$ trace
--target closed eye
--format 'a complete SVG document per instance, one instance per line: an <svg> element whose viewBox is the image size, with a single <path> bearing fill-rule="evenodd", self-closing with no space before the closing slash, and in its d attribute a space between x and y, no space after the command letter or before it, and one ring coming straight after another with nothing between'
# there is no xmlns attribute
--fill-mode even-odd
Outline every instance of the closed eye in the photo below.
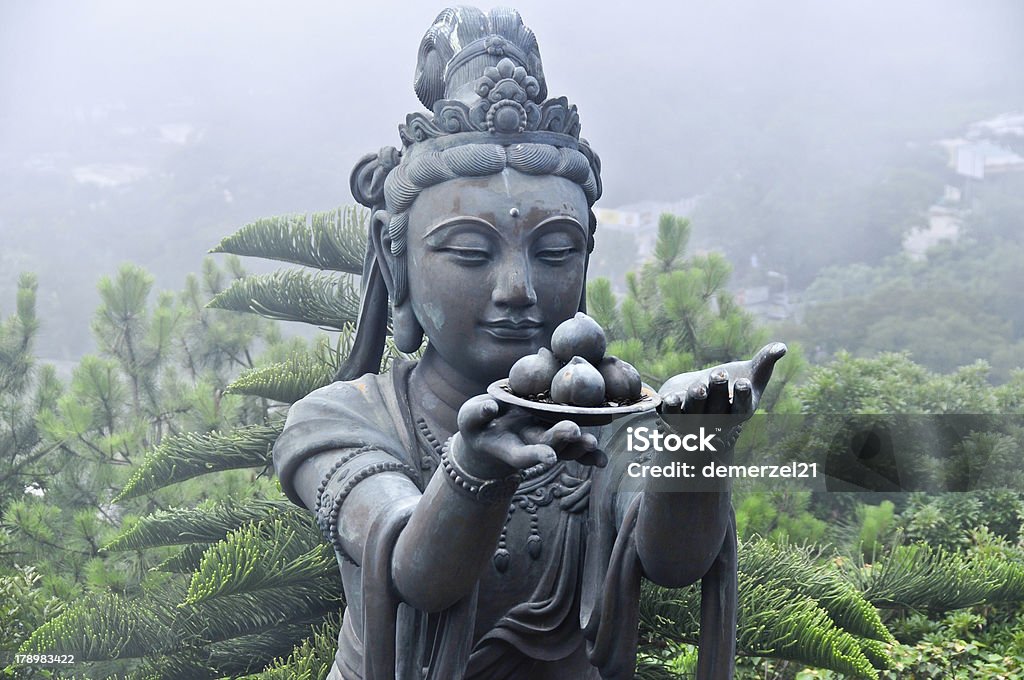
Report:
<svg viewBox="0 0 1024 680"><path fill-rule="evenodd" d="M486 264L490 261L490 252L484 249L447 246L439 249L440 251L445 253L454 258L456 262L465 266L478 266Z"/></svg>
<svg viewBox="0 0 1024 680"><path fill-rule="evenodd" d="M562 248L548 248L537 252L536 257L541 260L549 264L556 265L562 264L571 259L577 253L577 249L573 247L566 247Z"/></svg>

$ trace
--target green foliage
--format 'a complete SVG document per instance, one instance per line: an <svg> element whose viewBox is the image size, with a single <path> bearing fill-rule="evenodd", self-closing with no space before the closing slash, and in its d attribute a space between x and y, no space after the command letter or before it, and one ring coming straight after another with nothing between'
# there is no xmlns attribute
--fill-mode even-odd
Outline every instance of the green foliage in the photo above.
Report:
<svg viewBox="0 0 1024 680"><path fill-rule="evenodd" d="M878 678L878 669L886 668L887 660L878 646L893 640L875 609L844 577L834 560L825 559L811 550L757 539L742 544L739 554L739 606L738 649L741 654L796 660L863 678ZM645 583L641 601L642 651L649 660L663 659L656 646L663 640L696 644L699 626L699 587L672 592Z"/></svg>
<svg viewBox="0 0 1024 680"><path fill-rule="evenodd" d="M295 647L287 658L277 659L262 672L246 676L239 680L318 680L326 676L333 662L337 646L337 639L340 622L332 616L322 626L315 628L312 635L304 639Z"/></svg>
<svg viewBox="0 0 1024 680"><path fill-rule="evenodd" d="M945 371L982 359L994 367L996 383L1005 381L1012 369L1019 367L1024 343L1024 317L1015 292L1024 284L1020 263L1024 257L1024 250L1015 234L980 240L965 238L955 245L932 249L924 262L895 256L874 267L857 264L822 271L805 293L806 309L802 323L785 328L784 334L816 349L819 354L827 357L843 349L861 358L896 348L908 353L914 360L930 370Z"/></svg>
<svg viewBox="0 0 1024 680"><path fill-rule="evenodd" d="M202 434L192 432L179 434L165 440L148 454L115 498L114 502L139 496L175 483L213 472L252 467L266 468L270 465L271 447L283 428L283 420L276 419L267 424L249 425L236 428L228 432L214 432Z"/></svg>
<svg viewBox="0 0 1024 680"><path fill-rule="evenodd" d="M877 611L854 586L845 579L834 558L828 559L807 548L796 548L767 541L756 541L744 544L745 553L740 556L740 570L746 579L774 587L783 586L813 599L839 627L853 635L885 642L892 640L892 636L882 623Z"/></svg>
<svg viewBox="0 0 1024 680"><path fill-rule="evenodd" d="M952 550L961 549L971 546L973 532L982 527L1014 542L1020 537L1021 526L1024 521L1024 500L1019 492L1002 489L936 495L912 494L900 519L907 540Z"/></svg>
<svg viewBox="0 0 1024 680"><path fill-rule="evenodd" d="M301 322L335 330L340 330L355 323L359 309L359 291L348 275L337 276L325 273L311 273L300 270L289 269L277 271L269 275L252 276L237 280L225 291L216 295L208 305L213 308L244 312L254 312L270 319Z"/></svg>
<svg viewBox="0 0 1024 680"><path fill-rule="evenodd" d="M158 487L195 475L244 466L266 467L270 442L281 427L268 426L266 405L251 397L225 395L225 388L241 369L254 366L250 353L258 343L271 348L280 338L267 322L205 309L201 299L224 287L225 272L207 262L202 279L191 277L181 295L153 295L151 275L130 265L100 283L101 303L92 325L101 355L82 358L65 390L50 367L36 368L28 355L35 321L29 309L35 286L26 278L19 319L5 324L0 333L0 376L12 377L0 398L0 448L10 444L9 455L0 458L0 479L11 491L0 496L0 583L17 590L22 606L5 608L23 624L9 643L51 652L47 636L60 633L63 647L82 651L78 658L104 660L90 672L103 677L132 668L111 659L131 648L142 654L172 647L187 627L174 608L175 583L150 568L168 560L166 547L146 552L139 547L110 554L101 548L138 519L138 513L159 510L170 503L193 504L205 497L234 498L236 504L268 484L240 479L238 472L220 472L217 486L184 482L171 492ZM136 479L139 485L151 484L149 498L112 500L138 466L142 451L156 447L159 452ZM161 527L173 532L203 534L198 520L194 526ZM249 451L262 428L271 428L255 455ZM235 258L227 264L231 277L244 276ZM31 577L18 570L17 563L35 565ZM239 426L233 440L215 434ZM68 603L65 613L51 605L56 602ZM207 540L223 538L234 526ZM88 636L91 624L102 634ZM145 475L161 475L161 485ZM141 543L143 522L134 540ZM8 423L14 436L4 437ZM150 536L153 545L166 545Z"/></svg>
<svg viewBox="0 0 1024 680"><path fill-rule="evenodd" d="M53 448L42 440L37 421L38 413L54 408L63 390L51 366L36 367L32 352L39 325L35 312L37 283L33 276L23 274L19 280L15 313L0 324L0 462L0 499L16 499L23 495L27 487L38 485L46 477L46 470L38 464ZM0 533L4 526L0 522Z"/></svg>
<svg viewBox="0 0 1024 680"><path fill-rule="evenodd" d="M60 650L84 661L104 661L112 659L144 659L140 672L148 668L162 669L160 677L179 677L180 666L168 665L166 655L181 656L173 663L194 665L193 677L211 677L216 674L246 672L252 667L230 651L232 646L216 644L230 639L240 649L255 648L262 641L261 666L293 644L295 635L308 633L308 624L321 621L339 608L340 585L331 549L319 543L307 517L287 513L229 534L226 540L208 549L186 588L178 579L153 581L143 596L128 601L114 596L94 597L43 625L22 647L23 651Z"/></svg>
<svg viewBox="0 0 1024 680"><path fill-rule="evenodd" d="M0 575L0 654L7 657L14 653L33 630L60 613L65 607L65 603L60 599L43 591L39 586L42 576L31 566L14 568L10 574Z"/></svg>
<svg viewBox="0 0 1024 680"><path fill-rule="evenodd" d="M110 551L138 550L161 546L211 543L223 539L236 528L277 516L289 516L296 522L295 515L306 518L293 504L280 500L253 499L244 502L232 501L219 503L207 502L191 507L159 511L127 523L123 531L103 548Z"/></svg>
<svg viewBox="0 0 1024 680"><path fill-rule="evenodd" d="M324 544L307 513L280 499L278 489L251 476L269 465L271 447L283 424L265 400L298 399L300 390L327 383L347 349L352 326L334 348L321 341L311 352L296 340L285 344L266 322L209 309L203 299L214 295L216 305L263 311L294 305L306 319L341 327L356 317L357 296L351 279L292 270L265 277L246 278L236 258L227 259L227 272L207 263L201 278L191 276L181 296L160 295L154 307L149 306L151 279L141 270L125 267L117 277L103 282L103 303L94 328L104 335L104 357L88 358L77 368L68 394L38 418L43 435L76 464L63 468L68 480L87 480L90 494L84 508L107 505L107 521L99 522L87 508L72 517L85 543L66 540L58 507L30 499L11 506L19 536L34 535L36 543L64 541L69 554L74 547L82 595L64 612L36 629L21 650L62 649L89 665L89 674L161 678L234 676L254 672L291 649L341 608L341 587L333 551ZM352 214L339 212L302 219L262 222L248 226L222 244L220 251L246 252L268 246L281 259L343 271L361 271L363 245L349 238L363 227ZM282 379L282 372L300 367L302 385ZM265 358L254 358L257 338L266 350ZM137 465L138 451L149 449L144 461ZM210 473L218 474L219 485L208 484ZM125 510L145 507L142 517ZM259 499L269 491L275 500Z"/></svg>
<svg viewBox="0 0 1024 680"><path fill-rule="evenodd" d="M999 413L998 394L987 381L989 369L982 361L960 368L948 375L934 373L914 362L906 354L884 353L871 358L858 358L840 351L832 362L811 373L797 391L797 396L804 405L804 412L818 414L872 414L885 413L898 414Z"/></svg>
<svg viewBox="0 0 1024 680"><path fill-rule="evenodd" d="M756 328L752 317L737 307L725 289L731 269L725 259L717 253L686 258L685 253L690 234L689 220L666 214L661 216L654 256L637 272L627 276L627 293L617 306L608 281L599 279L588 284L588 306L605 328L610 341L609 352L635 365L648 382L659 383L671 376L740 357L749 356L763 343L764 333Z"/></svg>
<svg viewBox="0 0 1024 680"><path fill-rule="evenodd" d="M1003 591L1010 580L1016 581L1018 566L1001 558L976 559L921 544L900 545L873 564L865 564L849 570L849 577L866 598L877 606L885 608L903 608L941 612L973 606L990 600L992 596Z"/></svg>
<svg viewBox="0 0 1024 680"><path fill-rule="evenodd" d="M146 597L129 601L107 594L91 596L38 628L21 648L22 653L49 653L72 654L80 661L99 661L113 659L136 658L158 650L170 648L178 625L177 612L173 604L180 591L180 585L164 584Z"/></svg>
<svg viewBox="0 0 1024 680"><path fill-rule="evenodd" d="M295 512L238 529L206 551L197 571L193 575L186 596L185 605L242 594L252 595L262 591L326 580L332 585L337 585L336 559L333 550L319 541L319 535L308 516L297 517Z"/></svg>
<svg viewBox="0 0 1024 680"><path fill-rule="evenodd" d="M1000 610L988 607L982 609L952 612L938 619L930 619L921 614L912 614L893 623L902 644L894 648L892 672L882 677L894 679L908 677L940 677L967 680L1015 677L1024 672L1024 639L1020 634L1021 614L1019 609Z"/></svg>
<svg viewBox="0 0 1024 680"><path fill-rule="evenodd" d="M812 499L810 492L788 490L784 492L754 492L737 495L734 499L738 534L741 539L749 539L755 536L760 536L776 542L796 544L821 541L824 537L827 525L808 511Z"/></svg>
<svg viewBox="0 0 1024 680"><path fill-rule="evenodd" d="M885 538L892 529L894 524L895 506L892 502L887 500L875 505L861 505L858 509L858 517L860 521L860 528L858 538L858 545L861 555L869 562L876 561L877 556L882 554L885 544Z"/></svg>
<svg viewBox="0 0 1024 680"><path fill-rule="evenodd" d="M227 393L252 395L284 403L293 403L316 389L332 382L343 357L349 352L354 335L354 327L348 326L341 332L337 348L333 348L325 341L320 342L312 352L294 352L286 360L246 371L228 387Z"/></svg>
<svg viewBox="0 0 1024 680"><path fill-rule="evenodd" d="M781 659L791 659L834 670L859 678L878 678L878 671L867 656L858 639L837 627L826 611L807 598L800 597L798 593L784 587L759 585L752 587L748 595L754 607L743 609L744 623L738 643L746 648Z"/></svg>
<svg viewBox="0 0 1024 680"><path fill-rule="evenodd" d="M367 212L361 208L348 206L329 211L260 219L246 225L235 233L223 239L211 252L224 253L285 261L319 269L361 274L366 245L366 226Z"/></svg>

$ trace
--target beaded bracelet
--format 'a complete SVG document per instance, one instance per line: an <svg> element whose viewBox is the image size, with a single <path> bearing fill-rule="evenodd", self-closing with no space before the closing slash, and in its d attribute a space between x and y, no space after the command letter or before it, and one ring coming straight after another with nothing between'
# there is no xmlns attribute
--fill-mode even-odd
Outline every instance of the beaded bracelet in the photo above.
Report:
<svg viewBox="0 0 1024 680"><path fill-rule="evenodd" d="M326 541L334 546L335 550L347 558L342 550L336 532L338 515L340 511L341 504L357 483L377 472L388 471L383 469L358 477L367 470L382 465L399 466L397 470L411 472L411 468L397 461L380 463L362 468L336 496L327 490L337 471L361 455L379 450L378 447L368 445L345 453L335 461L330 469L323 477L318 487L314 513L317 525ZM350 471L346 470L337 478L338 483L345 479ZM415 475L409 475L411 479L415 479Z"/></svg>
<svg viewBox="0 0 1024 680"><path fill-rule="evenodd" d="M316 500L313 511L317 519L317 522L323 533L323 525L321 522L321 513L323 506L323 497L328 485L338 470L346 464L358 456L377 449L368 445L357 449L345 452L341 457L336 460L330 469L321 480L317 490ZM347 473L341 475L343 479Z"/></svg>
<svg viewBox="0 0 1024 680"><path fill-rule="evenodd" d="M441 458L441 465L447 481L459 491L485 503L491 503L511 496L521 483L522 479L522 474L519 470L504 478L484 479L473 476L458 465L451 454L451 446L452 438L449 438L442 449Z"/></svg>

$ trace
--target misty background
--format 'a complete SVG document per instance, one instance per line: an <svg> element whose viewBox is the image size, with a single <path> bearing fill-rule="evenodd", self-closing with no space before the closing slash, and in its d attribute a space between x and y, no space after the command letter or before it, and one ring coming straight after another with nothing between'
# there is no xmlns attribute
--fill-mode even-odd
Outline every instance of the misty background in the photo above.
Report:
<svg viewBox="0 0 1024 680"><path fill-rule="evenodd" d="M1020 236L1024 173L970 180L954 171L947 140L968 136L973 123L1024 111L1024 3L1013 0L978 2L726 2L553 3L531 0L513 3L538 37L551 96L565 95L580 108L583 132L602 159L605 194L597 206L637 214L673 205L693 219L693 249L721 249L733 264L736 290L767 288L787 304L809 299L822 303L800 332L821 353L860 342L866 349L902 349L937 325L975 335L955 352L923 358L943 370L980 355L1006 368L1020 363L1022 252L990 247ZM334 208L351 202L347 176L360 155L399 143L397 125L421 107L410 87L420 38L443 4L384 2L369 3L135 2L31 3L0 0L0 315L10 314L19 272L39 274L40 356L70 362L93 348L88 326L98 299L95 282L127 260L153 271L158 287L176 290L221 238L256 217ZM924 263L892 260L904 251L908 232L929 226L929 210L946 200L971 241ZM955 272L978 277L956 318L935 318L935 301L951 299L939 289L934 298L905 296L895 314L910 321L858 334L893 297L892 280L919 295L924 281L953 288ZM605 274L632 268L645 247L643 234L601 225L594 259ZM879 299L856 310L865 320L853 323L829 304L846 299L851 288ZM1024 155L1021 135L1005 134L999 148ZM804 317L787 309L777 320L799 326Z"/></svg>

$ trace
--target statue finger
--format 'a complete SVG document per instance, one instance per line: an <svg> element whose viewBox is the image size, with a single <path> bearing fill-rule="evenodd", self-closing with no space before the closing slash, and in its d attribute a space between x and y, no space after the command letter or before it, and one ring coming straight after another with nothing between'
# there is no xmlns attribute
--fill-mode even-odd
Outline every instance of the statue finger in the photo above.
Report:
<svg viewBox="0 0 1024 680"><path fill-rule="evenodd" d="M577 460L580 464L602 468L606 467L608 463L608 458L606 453L602 450L598 448L580 456Z"/></svg>
<svg viewBox="0 0 1024 680"><path fill-rule="evenodd" d="M545 431L536 443L543 444L550 446L557 451L580 440L582 433L578 424L569 420L562 420L557 423Z"/></svg>
<svg viewBox="0 0 1024 680"><path fill-rule="evenodd" d="M685 396L673 391L664 397L659 407L659 412L664 415L677 415L681 413L683 408L683 400Z"/></svg>
<svg viewBox="0 0 1024 680"><path fill-rule="evenodd" d="M747 378L742 378L735 381L733 388L733 396L731 412L734 415L746 416L751 414L754 410L753 399L753 394L751 382Z"/></svg>
<svg viewBox="0 0 1024 680"><path fill-rule="evenodd" d="M788 349L784 343L777 342L766 345L758 352L751 361L751 380L753 388L759 393L765 389L771 377L775 363L785 355Z"/></svg>
<svg viewBox="0 0 1024 680"><path fill-rule="evenodd" d="M705 413L707 404L708 394L708 389L706 385L701 382L695 382L688 388L682 412L689 415L700 415Z"/></svg>
<svg viewBox="0 0 1024 680"><path fill-rule="evenodd" d="M570 442L565 443L561 448L554 446L560 460L580 460L594 451L598 448L596 438L588 434L583 434L578 438Z"/></svg>
<svg viewBox="0 0 1024 680"><path fill-rule="evenodd" d="M459 410L457 422L460 431L469 433L482 431L499 413L500 409L498 403L493 399L485 395L480 395L467 401Z"/></svg>
<svg viewBox="0 0 1024 680"><path fill-rule="evenodd" d="M712 371L709 378L708 393L705 412L709 414L723 414L729 412L729 372L721 367Z"/></svg>
<svg viewBox="0 0 1024 680"><path fill-rule="evenodd" d="M549 446L541 444L533 444L515 447L505 450L504 461L518 469L523 470L538 464L547 465L552 465L556 462L558 458L554 450Z"/></svg>

